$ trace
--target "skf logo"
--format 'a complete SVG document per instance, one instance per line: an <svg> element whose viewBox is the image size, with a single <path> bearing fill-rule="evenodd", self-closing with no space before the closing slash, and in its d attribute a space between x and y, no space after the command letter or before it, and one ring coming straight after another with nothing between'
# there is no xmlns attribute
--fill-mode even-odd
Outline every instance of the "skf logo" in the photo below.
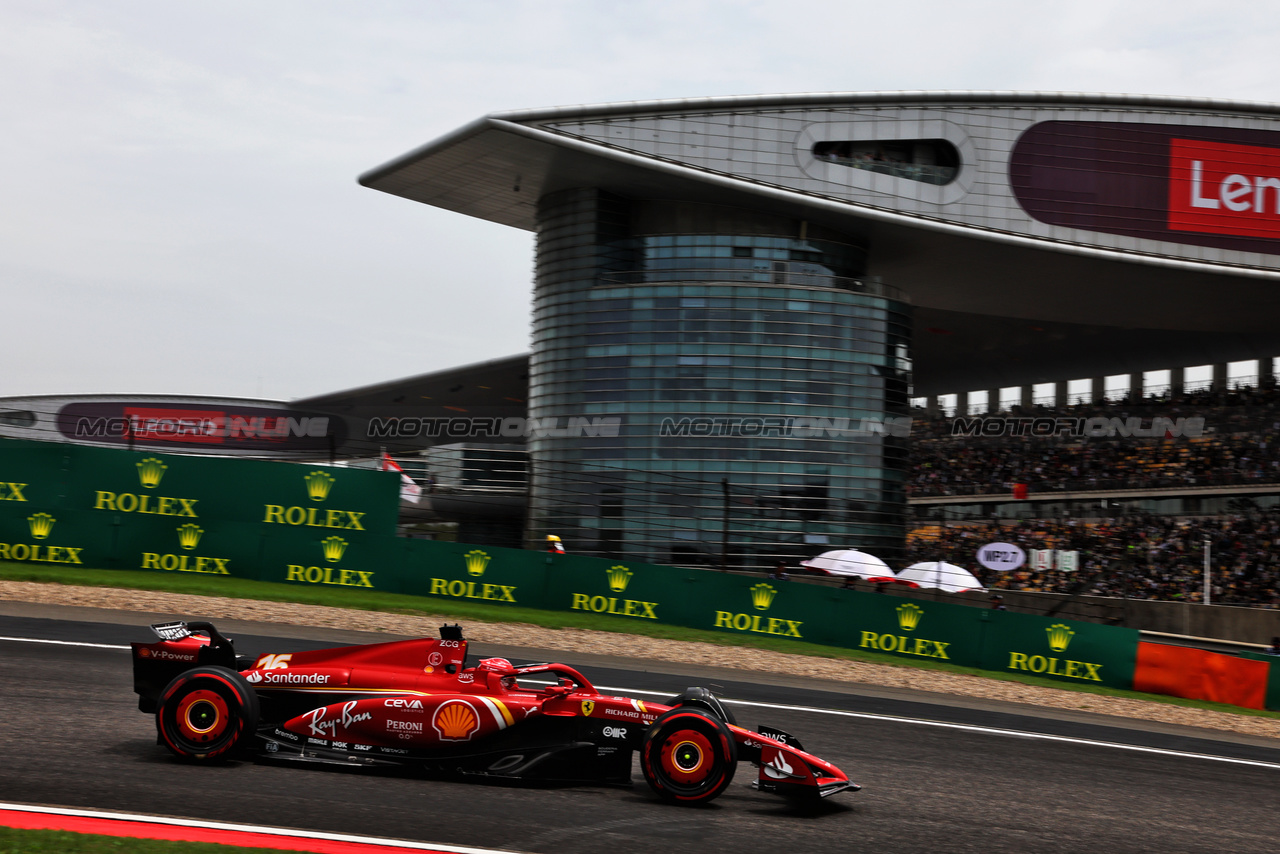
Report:
<svg viewBox="0 0 1280 854"><path fill-rule="evenodd" d="M1054 624L1046 629L1048 636L1049 645L1052 651L1058 652L1065 651L1075 633L1069 626L1062 624Z"/></svg>
<svg viewBox="0 0 1280 854"><path fill-rule="evenodd" d="M633 572L626 567L621 565L616 565L611 567L606 571L609 587L612 592L620 593L625 591L633 574Z"/></svg>
<svg viewBox="0 0 1280 854"><path fill-rule="evenodd" d="M41 512L33 515L28 518L31 534L33 538L40 539L45 539L50 535L56 519L49 514Z"/></svg>
<svg viewBox="0 0 1280 854"><path fill-rule="evenodd" d="M330 562L336 562L341 559L348 545L347 541L335 535L320 541L325 559Z"/></svg>
<svg viewBox="0 0 1280 854"><path fill-rule="evenodd" d="M157 487L161 481L167 468L162 460L155 458L146 458L136 464L141 485L148 489Z"/></svg>
<svg viewBox="0 0 1280 854"><path fill-rule="evenodd" d="M464 554L464 559L466 570L472 576L482 576L491 558L486 552L479 550L474 550Z"/></svg>
<svg viewBox="0 0 1280 854"><path fill-rule="evenodd" d="M760 583L750 588L753 606L758 610L765 610L769 609L777 593L777 589L766 583Z"/></svg>
<svg viewBox="0 0 1280 854"><path fill-rule="evenodd" d="M195 549L204 530L193 523L189 523L177 528L178 537L181 548L188 550Z"/></svg>
<svg viewBox="0 0 1280 854"><path fill-rule="evenodd" d="M912 631L918 626L923 616L923 609L916 605L911 603L900 605L896 610L898 615L898 621L901 629L905 631Z"/></svg>
<svg viewBox="0 0 1280 854"><path fill-rule="evenodd" d="M314 471L304 477L308 495L312 501L322 502L326 500L336 479L324 471Z"/></svg>
<svg viewBox="0 0 1280 854"><path fill-rule="evenodd" d="M449 701L439 706L432 720L432 725L436 730L441 740L454 741L467 741L479 728L479 719L473 707L465 701Z"/></svg>
<svg viewBox="0 0 1280 854"><path fill-rule="evenodd" d="M267 654L260 657L255 665L255 670L264 670L287 669L291 660L292 654Z"/></svg>
<svg viewBox="0 0 1280 854"><path fill-rule="evenodd" d="M596 704L592 701L582 701L581 706L582 712L584 716L591 716Z"/></svg>

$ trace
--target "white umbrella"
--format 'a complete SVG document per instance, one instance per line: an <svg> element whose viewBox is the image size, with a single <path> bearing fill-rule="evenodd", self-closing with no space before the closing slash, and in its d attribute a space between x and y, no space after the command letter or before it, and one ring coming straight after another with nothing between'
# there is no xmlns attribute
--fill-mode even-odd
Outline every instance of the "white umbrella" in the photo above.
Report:
<svg viewBox="0 0 1280 854"><path fill-rule="evenodd" d="M936 561L915 563L898 573L898 579L914 581L921 588L937 588L949 593L963 592L969 590L983 591L985 589L974 575L962 567L945 562Z"/></svg>
<svg viewBox="0 0 1280 854"><path fill-rule="evenodd" d="M814 558L800 562L800 565L817 574L836 576L852 576L868 579L894 579L894 573L884 561L872 555L855 550L836 550L826 552Z"/></svg>

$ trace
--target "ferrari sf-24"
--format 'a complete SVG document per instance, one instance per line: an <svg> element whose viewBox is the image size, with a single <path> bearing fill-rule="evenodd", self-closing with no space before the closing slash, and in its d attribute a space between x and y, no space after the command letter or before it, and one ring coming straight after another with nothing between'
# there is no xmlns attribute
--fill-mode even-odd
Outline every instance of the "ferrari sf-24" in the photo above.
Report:
<svg viewBox="0 0 1280 854"><path fill-rule="evenodd" d="M638 751L644 780L665 801L688 805L710 802L731 785L739 760L759 767L754 789L787 797L814 800L857 788L837 767L805 751L795 736L763 725L757 733L737 726L732 712L705 688L691 688L661 704L602 694L577 670L560 662L515 666L503 658L485 658L470 666L461 627L441 626L439 639L424 638L310 651L237 655L233 643L208 622L174 622L151 626L159 641L132 644L134 683L141 711L155 716L159 742L183 761L213 764L241 756L349 766L413 766L429 772L476 777L630 785L633 753Z"/></svg>

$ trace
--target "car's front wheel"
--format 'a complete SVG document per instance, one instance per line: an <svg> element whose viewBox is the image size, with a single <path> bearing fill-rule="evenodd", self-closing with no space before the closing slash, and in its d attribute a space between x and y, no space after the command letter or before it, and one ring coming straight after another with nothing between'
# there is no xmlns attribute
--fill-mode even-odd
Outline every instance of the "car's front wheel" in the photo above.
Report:
<svg viewBox="0 0 1280 854"><path fill-rule="evenodd" d="M251 741L259 719L259 699L243 676L228 668L217 666L196 667L176 676L161 693L156 719L160 740L173 754L185 760L204 763L224 762L240 753Z"/></svg>
<svg viewBox="0 0 1280 854"><path fill-rule="evenodd" d="M641 765L646 780L654 791L667 801L689 805L707 803L720 795L732 781L736 768L736 746L726 725L708 712L695 707L686 706L673 709L658 717L646 732L640 751Z"/></svg>

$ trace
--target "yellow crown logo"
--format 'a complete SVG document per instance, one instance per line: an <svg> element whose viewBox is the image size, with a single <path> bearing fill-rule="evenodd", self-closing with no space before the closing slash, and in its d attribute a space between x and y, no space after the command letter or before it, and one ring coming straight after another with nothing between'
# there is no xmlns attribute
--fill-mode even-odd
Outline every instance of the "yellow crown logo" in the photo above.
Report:
<svg viewBox="0 0 1280 854"><path fill-rule="evenodd" d="M204 531L192 522L176 528L181 548L188 550L194 549L198 544L200 538Z"/></svg>
<svg viewBox="0 0 1280 854"><path fill-rule="evenodd" d="M608 584L611 591L619 593L625 591L633 572L623 565L617 565L610 567L607 571Z"/></svg>
<svg viewBox="0 0 1280 854"><path fill-rule="evenodd" d="M902 630L907 631L913 630L919 625L924 613L922 608L912 603L907 603L900 606L896 609L898 616L899 624Z"/></svg>
<svg viewBox="0 0 1280 854"><path fill-rule="evenodd" d="M347 541L335 535L327 538L321 541L324 557L330 562L335 562L341 559L348 545Z"/></svg>
<svg viewBox="0 0 1280 854"><path fill-rule="evenodd" d="M137 463L140 481L145 488L152 488L158 486L167 468L161 459L154 458L146 458Z"/></svg>
<svg viewBox="0 0 1280 854"><path fill-rule="evenodd" d="M322 501L326 499L336 479L324 471L313 471L304 478L310 499L314 501Z"/></svg>
<svg viewBox="0 0 1280 854"><path fill-rule="evenodd" d="M32 536L37 539L43 539L49 536L56 521L56 519L49 514L41 512L33 515L28 519Z"/></svg>
<svg viewBox="0 0 1280 854"><path fill-rule="evenodd" d="M767 610L771 605L777 593L776 589L770 585L765 583L760 583L750 588L752 598L752 602L755 608L759 610Z"/></svg>
<svg viewBox="0 0 1280 854"><path fill-rule="evenodd" d="M1058 652L1065 651L1075 633L1069 626L1062 624L1054 624L1046 629L1051 650Z"/></svg>
<svg viewBox="0 0 1280 854"><path fill-rule="evenodd" d="M469 574L475 576L482 576L491 558L487 553L481 550L473 550L464 555L466 569Z"/></svg>

